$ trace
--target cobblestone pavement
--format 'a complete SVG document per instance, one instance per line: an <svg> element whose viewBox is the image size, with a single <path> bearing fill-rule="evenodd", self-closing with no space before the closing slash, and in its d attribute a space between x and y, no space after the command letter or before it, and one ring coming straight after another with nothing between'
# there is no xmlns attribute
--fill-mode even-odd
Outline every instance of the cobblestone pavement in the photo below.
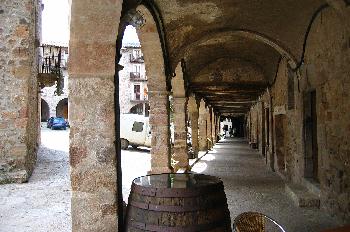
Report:
<svg viewBox="0 0 350 232"><path fill-rule="evenodd" d="M71 194L70 187L68 149L69 140L68 135L68 131L58 130L52 131L42 127L42 144L38 151L38 157L36 167L28 183L20 184L0 185L0 232L66 232L71 231L70 204L70 196Z"/></svg>
<svg viewBox="0 0 350 232"><path fill-rule="evenodd" d="M317 209L308 209L296 207L286 194L284 182L278 175L268 170L258 152L250 148L245 140L237 139L226 139L219 143L200 161L195 164L191 171L217 176L221 178L224 184L229 208L231 215L231 220L241 213L247 211L252 211L261 212L273 218L285 227L287 232L319 232L326 228L331 228L340 224L340 222Z"/></svg>
<svg viewBox="0 0 350 232"><path fill-rule="evenodd" d="M59 130L52 131L42 126L42 143L38 151L38 158L35 170L28 183L20 184L16 184L0 185L0 232L71 232L71 194L69 170L69 157L68 153L69 147L69 131ZM135 150L131 149L126 151L122 151L123 185L123 192L124 200L127 201L132 179L146 174L150 167L150 152L145 148L141 148Z"/></svg>

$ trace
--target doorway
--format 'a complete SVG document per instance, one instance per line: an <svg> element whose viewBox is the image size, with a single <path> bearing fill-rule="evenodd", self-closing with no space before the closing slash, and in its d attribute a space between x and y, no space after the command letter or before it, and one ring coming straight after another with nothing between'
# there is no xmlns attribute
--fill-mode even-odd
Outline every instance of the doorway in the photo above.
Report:
<svg viewBox="0 0 350 232"><path fill-rule="evenodd" d="M50 115L50 111L49 106L47 102L45 100L41 99L41 122L45 122L49 119Z"/></svg>
<svg viewBox="0 0 350 232"><path fill-rule="evenodd" d="M59 117L65 117L63 118L68 119L68 98L67 98L60 100L56 107L56 116Z"/></svg>
<svg viewBox="0 0 350 232"><path fill-rule="evenodd" d="M275 115L275 121L274 119L275 125L275 131L275 158L276 162L275 163L275 169L279 171L279 172L283 174L285 170L286 166L285 158L286 158L285 136L286 122L286 115L280 114L279 115Z"/></svg>
<svg viewBox="0 0 350 232"><path fill-rule="evenodd" d="M317 125L316 96L316 91L309 91L304 96L304 134L305 156L305 169L304 174L305 178L310 178L317 182L319 181L318 172L318 155L317 132Z"/></svg>
<svg viewBox="0 0 350 232"><path fill-rule="evenodd" d="M265 115L266 117L265 112L264 103L262 103L261 108L261 153L264 158L266 155L266 130Z"/></svg>

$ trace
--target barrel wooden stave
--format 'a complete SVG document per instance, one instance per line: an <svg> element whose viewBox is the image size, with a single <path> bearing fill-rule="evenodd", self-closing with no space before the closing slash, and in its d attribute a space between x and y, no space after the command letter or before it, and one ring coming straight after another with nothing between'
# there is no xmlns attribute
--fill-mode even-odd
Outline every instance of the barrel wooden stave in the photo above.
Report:
<svg viewBox="0 0 350 232"><path fill-rule="evenodd" d="M170 232L181 231L188 232L197 231L220 232L232 231L231 229L230 214L227 205L226 196L223 190L223 186L219 186L217 190L211 191L206 194L190 197L161 197L144 195L131 191L127 213L126 222L126 227L128 232L163 231Z"/></svg>

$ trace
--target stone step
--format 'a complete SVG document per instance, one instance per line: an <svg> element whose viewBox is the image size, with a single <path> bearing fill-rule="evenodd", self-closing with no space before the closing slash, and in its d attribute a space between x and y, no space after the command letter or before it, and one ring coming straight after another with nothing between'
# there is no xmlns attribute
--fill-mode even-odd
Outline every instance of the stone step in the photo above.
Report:
<svg viewBox="0 0 350 232"><path fill-rule="evenodd" d="M320 188L320 184L311 179L303 179L303 184L302 182L303 186L304 186L308 189L310 193L314 194L320 198L321 194Z"/></svg>
<svg viewBox="0 0 350 232"><path fill-rule="evenodd" d="M286 183L285 188L286 193L288 194L296 205L300 207L313 208L319 208L320 206L320 199L317 195L312 193L305 187L304 186L290 183Z"/></svg>

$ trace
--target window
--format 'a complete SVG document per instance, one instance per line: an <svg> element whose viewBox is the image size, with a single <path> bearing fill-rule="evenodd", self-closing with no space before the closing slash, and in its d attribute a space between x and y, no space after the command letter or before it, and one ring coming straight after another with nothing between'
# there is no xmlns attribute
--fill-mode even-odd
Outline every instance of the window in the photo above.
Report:
<svg viewBox="0 0 350 232"><path fill-rule="evenodd" d="M143 122L139 122L135 121L133 125L132 131L138 132L142 132L143 130L144 123Z"/></svg>
<svg viewBox="0 0 350 232"><path fill-rule="evenodd" d="M137 58L141 57L141 51L137 49L138 50L133 50L133 54L135 58Z"/></svg>
<svg viewBox="0 0 350 232"><path fill-rule="evenodd" d="M141 71L141 65L134 65L133 69L135 73L140 73Z"/></svg>
<svg viewBox="0 0 350 232"><path fill-rule="evenodd" d="M140 85L134 85L134 100L140 100L141 98Z"/></svg>

